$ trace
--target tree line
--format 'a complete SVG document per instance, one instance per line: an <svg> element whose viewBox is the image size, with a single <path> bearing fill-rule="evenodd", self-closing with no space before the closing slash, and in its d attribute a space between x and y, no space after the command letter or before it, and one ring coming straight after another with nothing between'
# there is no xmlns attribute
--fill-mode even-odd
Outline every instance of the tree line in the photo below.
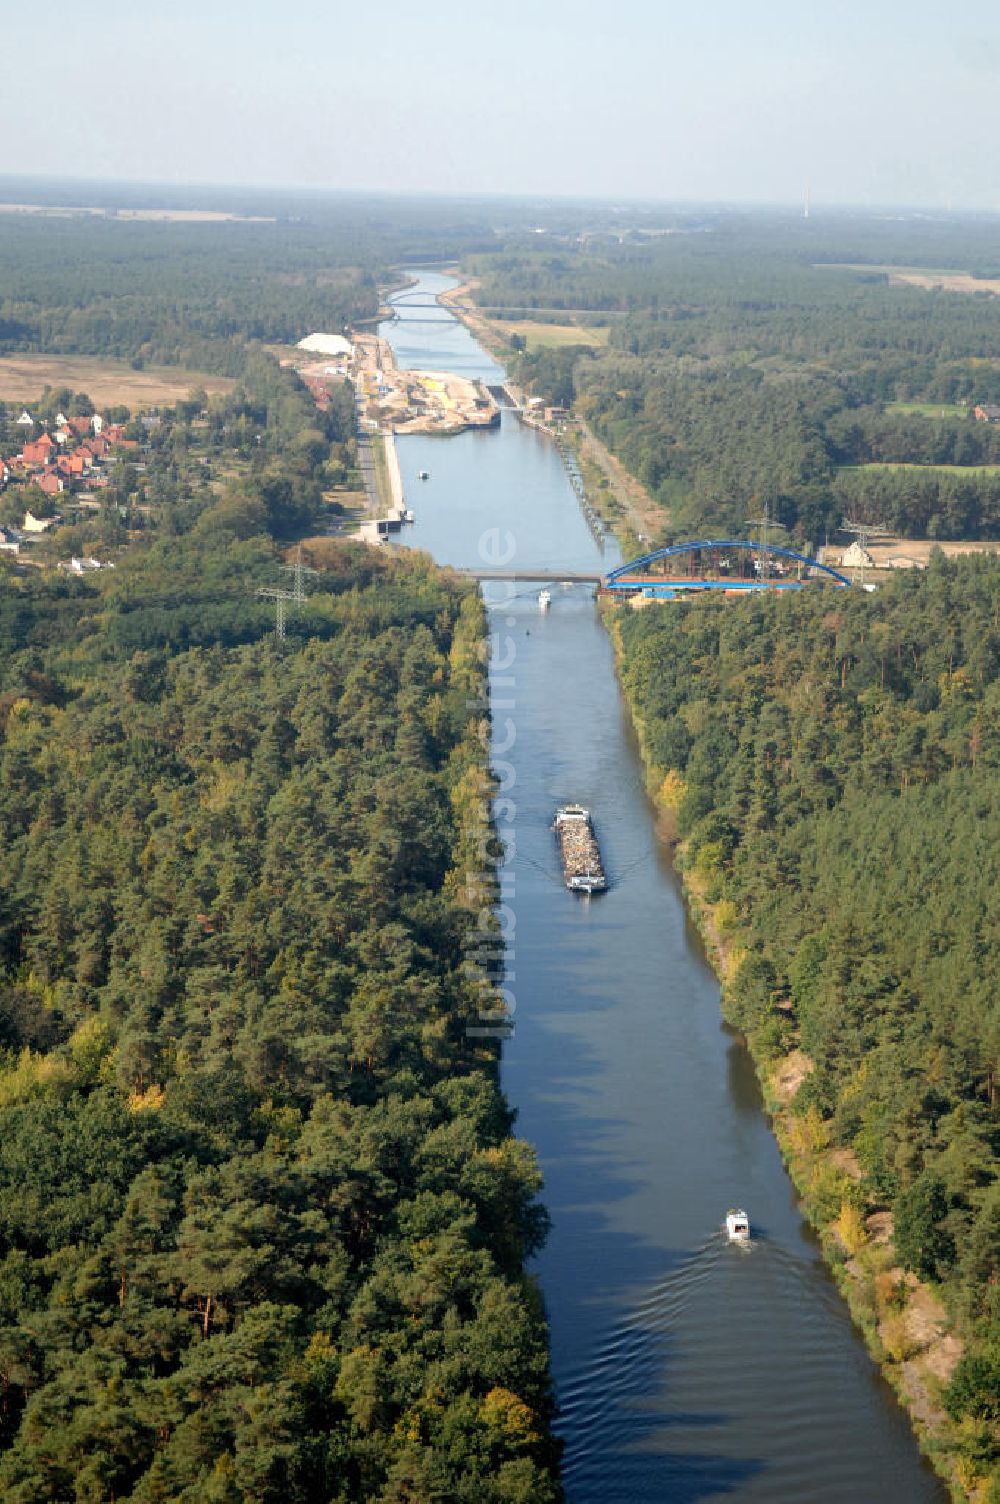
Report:
<svg viewBox="0 0 1000 1504"><path fill-rule="evenodd" d="M1000 1341L1000 1030L998 941L1000 744L1000 562L987 555L948 561L936 554L926 572L895 578L873 596L814 588L778 599L621 613L622 681L643 728L648 754L672 790L686 868L713 907L733 969L723 992L726 1015L750 1036L758 1059L771 1062L799 1047L812 1066L792 1105L805 1133L856 1158L859 1180L833 1174L813 1188L811 1210L823 1225L845 1213L893 1212L896 1252L904 1266L938 1286L966 1352L942 1399L957 1425L949 1444L976 1472L996 1479L1000 1458L998 1345Z"/></svg>

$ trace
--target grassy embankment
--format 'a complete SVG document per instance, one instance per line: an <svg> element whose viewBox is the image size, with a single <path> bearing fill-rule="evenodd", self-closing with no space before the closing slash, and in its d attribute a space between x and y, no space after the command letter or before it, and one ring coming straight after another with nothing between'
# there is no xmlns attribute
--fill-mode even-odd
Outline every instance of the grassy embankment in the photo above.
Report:
<svg viewBox="0 0 1000 1504"><path fill-rule="evenodd" d="M941 1391L962 1351L958 1338L950 1333L947 1313L932 1288L901 1268L892 1245L892 1214L880 1211L867 1216L858 1210L861 1171L851 1151L831 1146L826 1126L816 1108L799 1115L792 1110L795 1095L814 1067L799 1047L775 1059L765 1053L752 1037L744 1037L760 1081L769 1119L784 1161L798 1193L803 1214L820 1237L824 1257L873 1358L908 1413L920 1447L943 1478L954 1500L980 1499L974 1476L966 1474L951 1446L957 1435L941 1404ZM657 766L650 755L646 726L634 703L628 702L646 773L647 789L656 809L658 834L672 845L687 904L719 982L722 1013L727 1016L727 992L747 954L732 938L733 917L726 902L710 902L706 882L686 858L685 843L677 840L676 815L686 788L679 772ZM618 614L624 607L608 603L602 609L620 673L623 651Z"/></svg>
<svg viewBox="0 0 1000 1504"><path fill-rule="evenodd" d="M387 516L392 502L392 491L385 451L385 442L383 434L372 434L370 440L378 502L377 516L382 517Z"/></svg>

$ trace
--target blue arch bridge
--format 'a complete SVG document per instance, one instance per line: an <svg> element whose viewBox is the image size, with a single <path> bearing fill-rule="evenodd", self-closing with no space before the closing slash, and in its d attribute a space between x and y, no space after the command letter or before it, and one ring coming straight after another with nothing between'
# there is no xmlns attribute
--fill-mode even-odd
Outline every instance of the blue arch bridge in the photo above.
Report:
<svg viewBox="0 0 1000 1504"><path fill-rule="evenodd" d="M760 543L744 539L711 539L690 541L654 549L604 574L594 572L506 567L461 570L481 580L498 579L545 583L586 582L598 585L602 592L616 597L640 596L650 599L684 599L709 590L735 596L749 592L798 590L815 583L825 583L841 588L854 583L843 573L780 545Z"/></svg>

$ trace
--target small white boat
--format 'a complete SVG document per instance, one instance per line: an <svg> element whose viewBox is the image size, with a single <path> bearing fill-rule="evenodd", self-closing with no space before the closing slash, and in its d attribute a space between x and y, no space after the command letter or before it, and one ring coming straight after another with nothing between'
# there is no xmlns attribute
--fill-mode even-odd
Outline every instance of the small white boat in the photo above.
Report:
<svg viewBox="0 0 1000 1504"><path fill-rule="evenodd" d="M544 611L551 605L551 592L547 589L543 588L539 593L537 598L539 608Z"/></svg>
<svg viewBox="0 0 1000 1504"><path fill-rule="evenodd" d="M402 515L404 523L415 523L415 516L412 510L406 508Z"/></svg>
<svg viewBox="0 0 1000 1504"><path fill-rule="evenodd" d="M420 470L418 473L418 480L425 481L429 479L429 472L425 470Z"/></svg>
<svg viewBox="0 0 1000 1504"><path fill-rule="evenodd" d="M741 1209L730 1209L726 1216L726 1229L728 1238L732 1242L748 1242L750 1237L750 1227L747 1213Z"/></svg>

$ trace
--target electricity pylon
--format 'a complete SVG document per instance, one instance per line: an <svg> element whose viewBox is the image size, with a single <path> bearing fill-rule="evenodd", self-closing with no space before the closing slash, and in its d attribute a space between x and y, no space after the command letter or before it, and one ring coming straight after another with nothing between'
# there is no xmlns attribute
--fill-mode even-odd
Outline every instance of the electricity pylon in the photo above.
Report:
<svg viewBox="0 0 1000 1504"><path fill-rule="evenodd" d="M297 603L304 598L291 591L284 590L277 588L262 588L257 589L257 597L274 599L276 611L275 636L278 641L284 641L285 634L287 603L292 602Z"/></svg>
<svg viewBox="0 0 1000 1504"><path fill-rule="evenodd" d="M295 561L293 564L288 564L281 566L284 570L291 573L293 577L293 586L292 597L298 605L304 603L306 599L305 588L305 576L310 575L314 576L318 574L317 570L303 564L301 544L297 546Z"/></svg>
<svg viewBox="0 0 1000 1504"><path fill-rule="evenodd" d="M784 525L771 518L770 513L769 501L765 500L764 505L763 516L745 519L745 525L749 528L756 527L760 528L760 538L758 549L760 556L760 570L763 577L767 564L768 536L769 529L773 527L785 532Z"/></svg>
<svg viewBox="0 0 1000 1504"><path fill-rule="evenodd" d="M284 641L286 633L286 619L289 602L298 607L306 602L305 579L306 575L317 575L318 571L302 563L301 543L297 548L295 562L281 567L293 575L293 589L289 590L275 587L270 588L264 587L259 588L256 593L258 597L274 600L276 613L275 636L278 641Z"/></svg>

